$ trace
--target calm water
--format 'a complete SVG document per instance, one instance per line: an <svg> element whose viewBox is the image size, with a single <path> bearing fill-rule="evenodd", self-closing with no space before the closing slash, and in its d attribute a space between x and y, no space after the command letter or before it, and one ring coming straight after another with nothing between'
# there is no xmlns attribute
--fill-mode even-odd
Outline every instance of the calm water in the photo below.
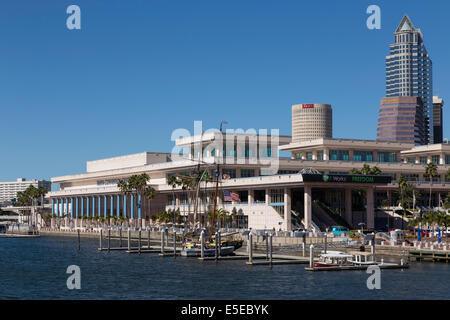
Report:
<svg viewBox="0 0 450 320"><path fill-rule="evenodd" d="M367 290L366 281L369 275L362 271L309 273L304 270L305 265L276 266L271 270L266 266L247 266L244 261L214 262L203 262L193 259L167 257L163 258L153 254L131 255L121 252L97 252L98 241L94 239L81 239L81 252L77 251L76 238L54 237L42 237L38 239L0 239L0 299L450 299L450 265L438 263L412 263L409 270L381 270L381 290ZM66 286L67 277L66 270L72 263L81 267L81 290L68 290Z"/></svg>

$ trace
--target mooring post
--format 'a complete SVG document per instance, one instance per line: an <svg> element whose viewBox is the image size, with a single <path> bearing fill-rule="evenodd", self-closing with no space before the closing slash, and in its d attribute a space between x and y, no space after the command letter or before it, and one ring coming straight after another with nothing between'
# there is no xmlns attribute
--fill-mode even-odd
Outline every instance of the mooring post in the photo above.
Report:
<svg viewBox="0 0 450 320"><path fill-rule="evenodd" d="M161 230L161 253L164 253L165 237L165 229Z"/></svg>
<svg viewBox="0 0 450 320"><path fill-rule="evenodd" d="M269 239L270 237L269 242L270 249L269 252L269 264L272 269L272 261L273 245L273 234L271 233L270 232Z"/></svg>
<svg viewBox="0 0 450 320"><path fill-rule="evenodd" d="M122 246L122 228L120 228L119 231L119 241L120 239L119 244L120 249Z"/></svg>
<svg viewBox="0 0 450 320"><path fill-rule="evenodd" d="M371 241L373 240L370 241L371 248L371 252L373 261L375 261L375 240Z"/></svg>
<svg viewBox="0 0 450 320"><path fill-rule="evenodd" d="M302 239L303 237L303 241L302 245L303 243L303 249L302 247L303 253L303 257L307 256L306 255L306 232L304 233Z"/></svg>
<svg viewBox="0 0 450 320"><path fill-rule="evenodd" d="M148 249L152 248L151 247L151 231L149 227L148 231L147 244Z"/></svg>
<svg viewBox="0 0 450 320"><path fill-rule="evenodd" d="M249 263L252 264L253 260L253 250L252 246L253 238L252 232L250 232L249 235L248 246L249 250L248 254L249 252Z"/></svg>
<svg viewBox="0 0 450 320"><path fill-rule="evenodd" d="M102 245L102 239L103 235L102 228L100 228L99 244L100 251L101 249L102 251L103 246Z"/></svg>
<svg viewBox="0 0 450 320"><path fill-rule="evenodd" d="M310 268L313 268L313 264L314 252L314 246L312 243L310 246L310 260L309 262Z"/></svg>
<svg viewBox="0 0 450 320"><path fill-rule="evenodd" d="M324 252L326 255L327 251L327 233L325 233L324 244Z"/></svg>
<svg viewBox="0 0 450 320"><path fill-rule="evenodd" d="M165 245L168 246L169 244L169 231L167 227L165 230L166 235L165 233L165 241L166 241Z"/></svg>
<svg viewBox="0 0 450 320"><path fill-rule="evenodd" d="M268 243L269 241L268 236L269 238L267 231L265 235L266 251L266 261L269 260L269 248Z"/></svg>
<svg viewBox="0 0 450 320"><path fill-rule="evenodd" d="M176 258L176 232L174 228L173 235L173 248L174 258Z"/></svg>
<svg viewBox="0 0 450 320"><path fill-rule="evenodd" d="M77 229L78 241L78 251L80 251L80 229Z"/></svg>
<svg viewBox="0 0 450 320"><path fill-rule="evenodd" d="M132 229L128 228L128 236L127 234L128 238L128 251L132 250L131 249L131 230Z"/></svg>
<svg viewBox="0 0 450 320"><path fill-rule="evenodd" d="M205 233L203 229L201 232L201 258L204 258L204 254L205 242Z"/></svg>
<svg viewBox="0 0 450 320"><path fill-rule="evenodd" d="M218 256L218 232L216 232L215 235L215 259L217 262Z"/></svg>
<svg viewBox="0 0 450 320"><path fill-rule="evenodd" d="M182 237L181 244L183 245L185 242L185 233L184 228L182 232Z"/></svg>
<svg viewBox="0 0 450 320"><path fill-rule="evenodd" d="M140 256L141 254L141 229L139 229L138 236L138 252Z"/></svg>
<svg viewBox="0 0 450 320"><path fill-rule="evenodd" d="M111 233L111 229L108 229L108 253L110 251L110 247Z"/></svg>
<svg viewBox="0 0 450 320"><path fill-rule="evenodd" d="M218 231L218 255L221 256L221 233L222 232Z"/></svg>

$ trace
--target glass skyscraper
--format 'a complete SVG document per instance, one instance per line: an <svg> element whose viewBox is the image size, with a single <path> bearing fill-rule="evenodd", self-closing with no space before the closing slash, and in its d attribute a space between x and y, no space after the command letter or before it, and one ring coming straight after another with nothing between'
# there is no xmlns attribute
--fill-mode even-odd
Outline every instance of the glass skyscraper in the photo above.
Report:
<svg viewBox="0 0 450 320"><path fill-rule="evenodd" d="M405 15L394 34L394 44L390 44L390 53L386 58L386 97L392 97L413 96L421 98L424 110L424 119L425 137L424 144L433 143L433 99L432 76L432 62L423 43L423 36L420 29L416 29L407 15Z"/></svg>

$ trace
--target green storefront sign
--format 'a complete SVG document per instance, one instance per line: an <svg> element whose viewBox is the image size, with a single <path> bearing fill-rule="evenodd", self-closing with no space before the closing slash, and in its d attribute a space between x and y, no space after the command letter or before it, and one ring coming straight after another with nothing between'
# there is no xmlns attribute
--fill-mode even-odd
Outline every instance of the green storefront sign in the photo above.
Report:
<svg viewBox="0 0 450 320"><path fill-rule="evenodd" d="M303 180L305 182L315 182L338 183L366 183L381 184L385 184L390 183L392 178L389 176L362 175L352 175L348 174L348 175L343 174L339 175L335 174L302 174Z"/></svg>

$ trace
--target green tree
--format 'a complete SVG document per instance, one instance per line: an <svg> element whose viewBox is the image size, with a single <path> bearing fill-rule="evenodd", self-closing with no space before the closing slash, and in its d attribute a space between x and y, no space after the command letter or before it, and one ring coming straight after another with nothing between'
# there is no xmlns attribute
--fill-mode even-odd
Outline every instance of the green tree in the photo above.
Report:
<svg viewBox="0 0 450 320"><path fill-rule="evenodd" d="M138 203L139 195L143 199L150 199L154 198L155 194L155 189L148 184L149 178L148 174L144 173L139 175L133 175L126 180L120 180L117 185L121 193L121 194L132 195L137 199L133 202L134 212L137 212L138 207L140 204L145 217L145 202L147 201L142 201L142 203Z"/></svg>
<svg viewBox="0 0 450 320"><path fill-rule="evenodd" d="M429 178L430 182L429 202L429 206L431 209L432 190L432 186L433 178L438 175L437 169L437 165L435 163L431 162L427 164L427 165L425 168L425 176Z"/></svg>

